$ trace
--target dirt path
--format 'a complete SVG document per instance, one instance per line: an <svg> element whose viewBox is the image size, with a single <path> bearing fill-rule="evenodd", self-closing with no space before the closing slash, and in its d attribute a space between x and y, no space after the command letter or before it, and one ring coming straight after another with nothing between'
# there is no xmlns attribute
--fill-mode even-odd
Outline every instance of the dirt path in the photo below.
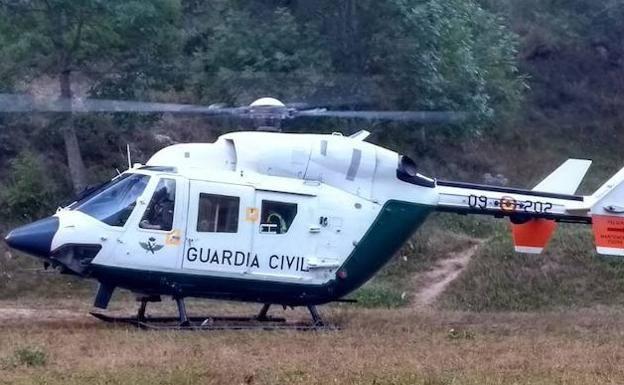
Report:
<svg viewBox="0 0 624 385"><path fill-rule="evenodd" d="M57 309L42 307L12 306L0 305L0 324L4 326L11 325L25 325L29 323L44 324L57 323L80 324L87 324L94 323L87 311L72 310L63 308L55 308Z"/></svg>
<svg viewBox="0 0 624 385"><path fill-rule="evenodd" d="M449 253L448 258L439 261L431 271L424 273L424 278L419 281L419 286L412 302L413 307L428 307L432 305L439 296L443 293L447 286L459 276L479 249L484 241L476 240L470 246L457 252Z"/></svg>

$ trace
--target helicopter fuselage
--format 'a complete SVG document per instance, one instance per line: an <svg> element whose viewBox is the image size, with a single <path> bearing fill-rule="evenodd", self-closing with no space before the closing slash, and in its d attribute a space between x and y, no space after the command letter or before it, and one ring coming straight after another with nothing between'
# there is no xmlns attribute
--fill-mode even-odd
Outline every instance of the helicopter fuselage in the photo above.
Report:
<svg viewBox="0 0 624 385"><path fill-rule="evenodd" d="M326 303L342 297L365 283L388 261L433 209L436 197L433 189L397 180L398 154L367 142L338 135L305 135L246 132L224 135L213 144L182 144L168 147L155 154L145 166L136 166L96 192L56 213L57 228L51 242L49 259L72 273L93 278L110 287L119 287L145 294L159 294L186 297L205 297L293 305ZM168 195L162 208L154 203L157 195ZM165 220L155 214L164 211Z"/></svg>
<svg viewBox="0 0 624 385"><path fill-rule="evenodd" d="M66 272L98 280L102 284L95 305L105 308L113 288L119 287L147 295L170 295L177 298L194 297L225 299L296 306L322 304L340 299L365 283L386 263L434 210L510 217L518 236L517 251L542 252L556 221L591 223L589 198L557 193L562 187L574 192L589 165L587 161L570 160L541 184L552 193L432 180L419 174L413 161L392 151L364 141L366 132L352 136L247 132L222 135L215 143L173 145L158 152L143 166L139 164L49 218L14 230L6 239L13 248L41 257ZM546 234L537 237L522 234Z"/></svg>

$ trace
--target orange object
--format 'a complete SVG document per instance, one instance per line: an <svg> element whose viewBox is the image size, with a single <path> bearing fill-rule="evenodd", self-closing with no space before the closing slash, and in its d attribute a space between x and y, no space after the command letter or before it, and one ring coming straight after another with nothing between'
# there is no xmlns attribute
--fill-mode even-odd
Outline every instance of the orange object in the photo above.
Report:
<svg viewBox="0 0 624 385"><path fill-rule="evenodd" d="M593 225L593 230L595 238L595 242L599 252L603 253L607 251L613 252L613 249L620 249L622 253L616 253L619 255L624 254L624 217L609 216L601 215L596 215L592 217Z"/></svg>
<svg viewBox="0 0 624 385"><path fill-rule="evenodd" d="M252 222L256 222L258 220L259 216L259 210L256 208L252 208L250 207L246 209L246 221Z"/></svg>
<svg viewBox="0 0 624 385"><path fill-rule="evenodd" d="M180 230L176 229L174 229L166 236L165 243L167 245L171 245L176 246L180 245L181 241L181 234Z"/></svg>
<svg viewBox="0 0 624 385"><path fill-rule="evenodd" d="M500 206L503 211L508 212L512 212L516 210L517 206L517 201L512 197L506 196L501 198L500 202Z"/></svg>
<svg viewBox="0 0 624 385"><path fill-rule="evenodd" d="M515 250L518 252L536 254L541 253L550 240L557 226L555 221L543 219L534 219L526 223L518 225L512 223L512 231L514 240Z"/></svg>

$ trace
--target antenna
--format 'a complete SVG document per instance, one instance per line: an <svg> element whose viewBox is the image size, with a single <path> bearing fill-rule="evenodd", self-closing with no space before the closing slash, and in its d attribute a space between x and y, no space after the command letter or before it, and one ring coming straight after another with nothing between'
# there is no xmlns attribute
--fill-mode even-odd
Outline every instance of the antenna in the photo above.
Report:
<svg viewBox="0 0 624 385"><path fill-rule="evenodd" d="M128 165L128 169L131 169L132 167L132 163L131 158L130 147L128 143L127 145L127 155Z"/></svg>

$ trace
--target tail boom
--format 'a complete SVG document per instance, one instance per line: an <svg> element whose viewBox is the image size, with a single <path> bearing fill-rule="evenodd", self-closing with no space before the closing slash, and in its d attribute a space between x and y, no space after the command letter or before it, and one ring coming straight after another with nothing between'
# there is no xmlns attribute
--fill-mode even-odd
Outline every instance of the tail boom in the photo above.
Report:
<svg viewBox="0 0 624 385"><path fill-rule="evenodd" d="M591 163L589 160L570 159L537 185L534 190L526 190L495 186L491 186L458 182L436 181L435 188L438 194L437 211L450 212L461 214L475 214L488 215L501 218L506 217L510 218L516 251L526 253L541 253L548 243L557 226L557 222L591 224L598 254L624 257L624 167L599 188L594 194L587 196L574 195Z"/></svg>
<svg viewBox="0 0 624 385"><path fill-rule="evenodd" d="M500 217L510 217L513 223L522 224L532 219L543 219L561 222L582 223L591 224L591 216L582 210L585 205L585 197L581 196L507 188L503 187L482 185L454 182L439 181L437 186L439 197L437 210L462 214L479 214Z"/></svg>

